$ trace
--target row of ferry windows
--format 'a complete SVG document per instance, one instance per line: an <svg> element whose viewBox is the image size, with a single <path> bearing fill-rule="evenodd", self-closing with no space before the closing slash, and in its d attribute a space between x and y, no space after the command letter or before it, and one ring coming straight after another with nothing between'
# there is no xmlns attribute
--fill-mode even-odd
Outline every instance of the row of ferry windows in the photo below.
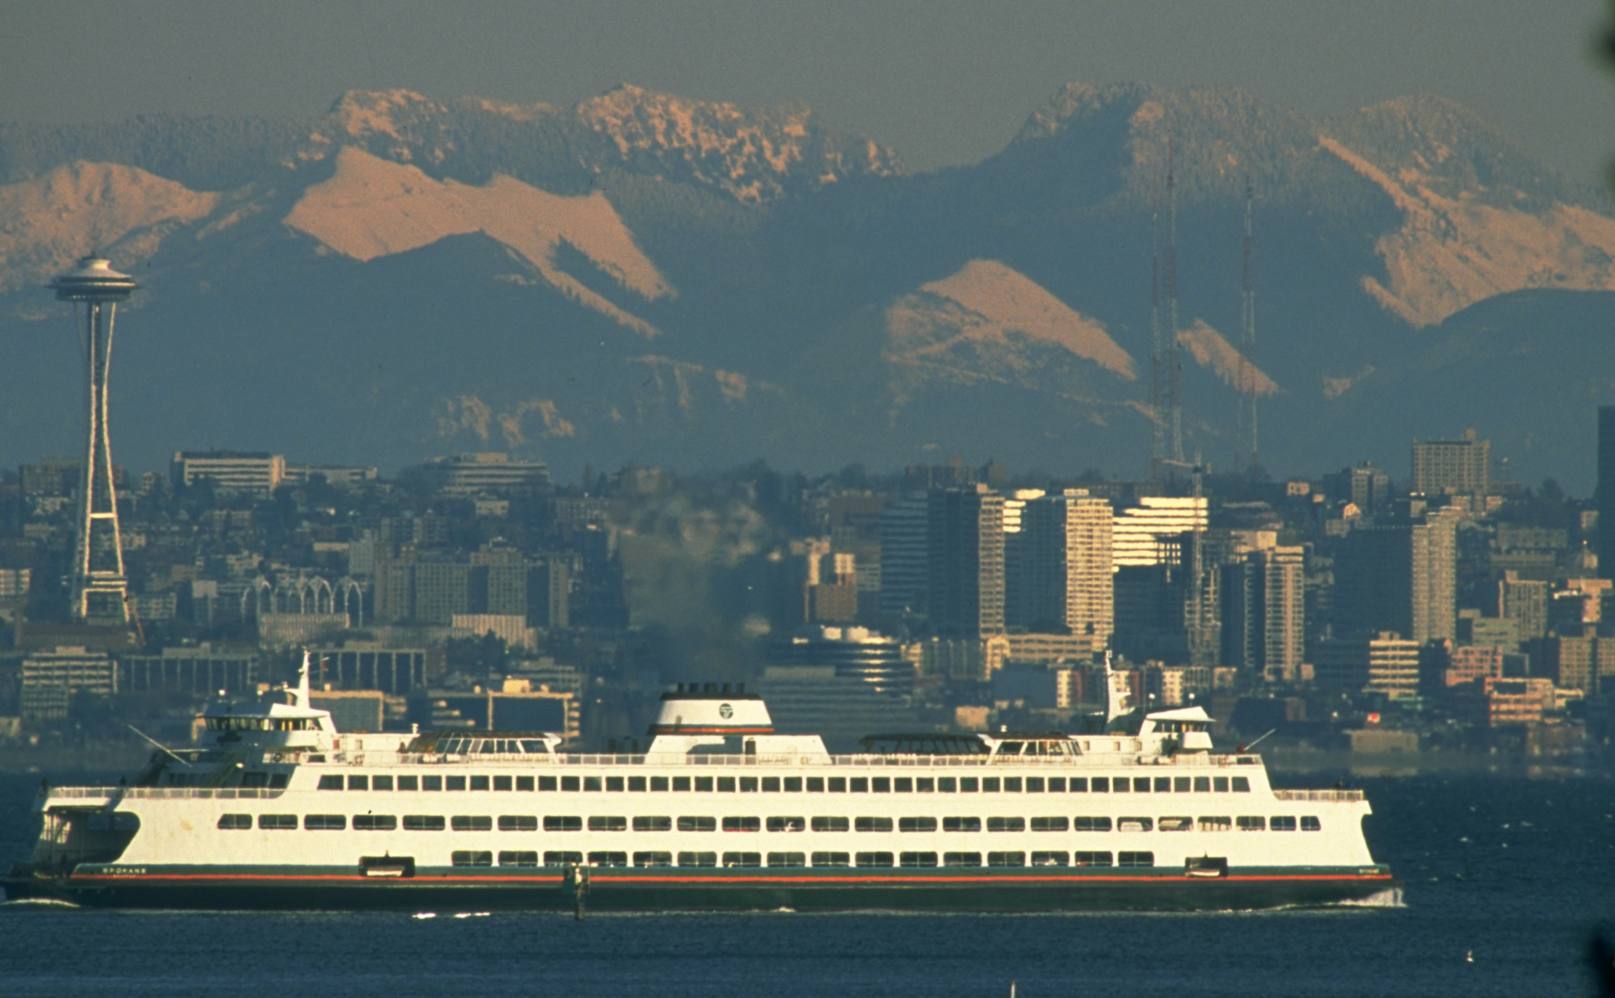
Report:
<svg viewBox="0 0 1615 998"><path fill-rule="evenodd" d="M937 868L978 868L983 866L1001 868L1050 867L1154 867L1154 852L1145 851L1077 851L989 852L985 854L978 852L823 852L811 852L811 866L819 868ZM631 853L633 867L758 868L765 866L801 868L809 866L809 854L802 852L696 852L643 851ZM630 867L630 853L618 851L546 851L541 855L536 851L501 851L496 854L501 867L571 866L581 864L603 867ZM451 863L459 867L492 867L495 855L492 851L465 850L452 852Z"/></svg>
<svg viewBox="0 0 1615 998"><path fill-rule="evenodd" d="M988 817L968 816L897 818L869 816L852 819L841 816L771 816L765 819L754 816L679 816L676 821L679 832L779 832L850 832L981 832L984 826L987 832L1104 832L1191 831L1197 824L1190 816L1118 816L1031 816ZM627 831L646 832L673 831L675 820L668 816L611 816L525 815L485 815L403 815L402 829L414 831L493 831L537 832L540 828L548 832L590 831L597 832ZM1200 831L1320 831L1322 822L1315 816L1200 816L1198 826ZM353 814L351 823L354 830L391 831L401 827L395 814ZM344 830L347 826L346 816L339 814L310 814L302 817L305 830ZM299 821L294 814L260 814L256 827L268 830L296 829ZM219 829L241 830L253 828L252 815L227 812L217 820Z"/></svg>
<svg viewBox="0 0 1615 998"><path fill-rule="evenodd" d="M319 777L319 790L444 791L678 792L939 793L1169 793L1250 792L1250 783L1245 776L1031 777L849 777L657 776L407 775L350 775L326 774Z"/></svg>

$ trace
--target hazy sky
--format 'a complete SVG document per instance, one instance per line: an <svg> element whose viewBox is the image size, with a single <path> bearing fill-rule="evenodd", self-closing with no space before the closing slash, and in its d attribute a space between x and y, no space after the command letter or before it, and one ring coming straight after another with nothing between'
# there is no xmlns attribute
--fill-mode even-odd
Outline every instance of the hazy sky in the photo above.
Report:
<svg viewBox="0 0 1615 998"><path fill-rule="evenodd" d="M1002 147L1030 111L1067 80L1234 84L1304 111L1336 112L1412 92L1438 92L1467 104L1572 178L1594 181L1615 154L1615 80L1591 56L1594 34L1610 10L1604 0L1193 0L1189 2L948 2L944 0L819 0L795 3L718 0L445 3L440 0L283 0L273 3L0 1L0 120L103 120L148 111L207 113L309 113L321 111L344 89L405 86L435 96L474 94L509 100L568 103L626 81L691 96L758 104L805 100L832 126L866 133L894 147L912 168L976 161Z"/></svg>

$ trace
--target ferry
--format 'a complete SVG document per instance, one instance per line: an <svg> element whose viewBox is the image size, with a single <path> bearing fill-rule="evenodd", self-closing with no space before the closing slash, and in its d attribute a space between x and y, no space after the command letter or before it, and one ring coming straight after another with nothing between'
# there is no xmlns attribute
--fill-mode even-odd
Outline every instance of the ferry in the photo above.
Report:
<svg viewBox="0 0 1615 998"><path fill-rule="evenodd" d="M901 734L866 738L861 754L830 754L819 736L776 733L764 699L737 686L694 683L664 694L644 753L602 755L567 752L553 732L344 733L310 700L308 657L283 700L209 707L199 748L157 748L142 773L115 786L44 786L36 805L42 830L31 860L1 881L9 898L41 897L118 907L480 909L503 907L575 911L853 910L1024 911L1245 909L1372 900L1397 890L1391 871L1372 858L1362 827L1371 807L1360 790L1275 790L1258 754L1213 751L1210 716L1199 706L1147 713L1131 733Z"/></svg>

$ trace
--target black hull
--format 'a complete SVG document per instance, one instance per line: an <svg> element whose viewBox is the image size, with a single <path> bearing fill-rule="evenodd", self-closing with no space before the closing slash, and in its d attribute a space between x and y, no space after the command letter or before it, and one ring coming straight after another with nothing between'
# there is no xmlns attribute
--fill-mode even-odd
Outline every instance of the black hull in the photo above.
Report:
<svg viewBox="0 0 1615 998"><path fill-rule="evenodd" d="M1252 910L1280 907L1320 907L1365 900L1397 887L1389 876L1291 879L1162 876L1125 882L916 884L621 884L597 877L580 898L584 912L731 912L787 910L801 912L903 911L986 913ZM471 885L431 879L283 879L262 883L197 878L178 882L140 882L133 879L91 884L60 880L18 879L3 882L8 899L47 898L96 907L229 910L344 910L387 909L416 911L523 910L575 911L579 906L578 891L563 881Z"/></svg>

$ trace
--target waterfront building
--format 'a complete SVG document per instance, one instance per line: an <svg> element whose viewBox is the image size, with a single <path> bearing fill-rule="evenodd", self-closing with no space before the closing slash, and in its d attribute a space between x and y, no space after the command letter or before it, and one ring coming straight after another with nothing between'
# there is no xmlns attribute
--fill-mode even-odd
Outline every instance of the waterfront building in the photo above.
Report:
<svg viewBox="0 0 1615 998"><path fill-rule="evenodd" d="M1419 695L1420 663L1420 642L1404 638L1393 632L1380 632L1370 636L1334 638L1320 642L1315 670L1317 685L1326 689L1347 692L1379 693L1392 700L1413 699Z"/></svg>
<svg viewBox="0 0 1615 998"><path fill-rule="evenodd" d="M33 721L51 721L65 719L74 694L83 693L109 697L119 692L117 663L107 651L79 646L54 646L31 652L23 657L20 670L19 709L23 719Z"/></svg>

